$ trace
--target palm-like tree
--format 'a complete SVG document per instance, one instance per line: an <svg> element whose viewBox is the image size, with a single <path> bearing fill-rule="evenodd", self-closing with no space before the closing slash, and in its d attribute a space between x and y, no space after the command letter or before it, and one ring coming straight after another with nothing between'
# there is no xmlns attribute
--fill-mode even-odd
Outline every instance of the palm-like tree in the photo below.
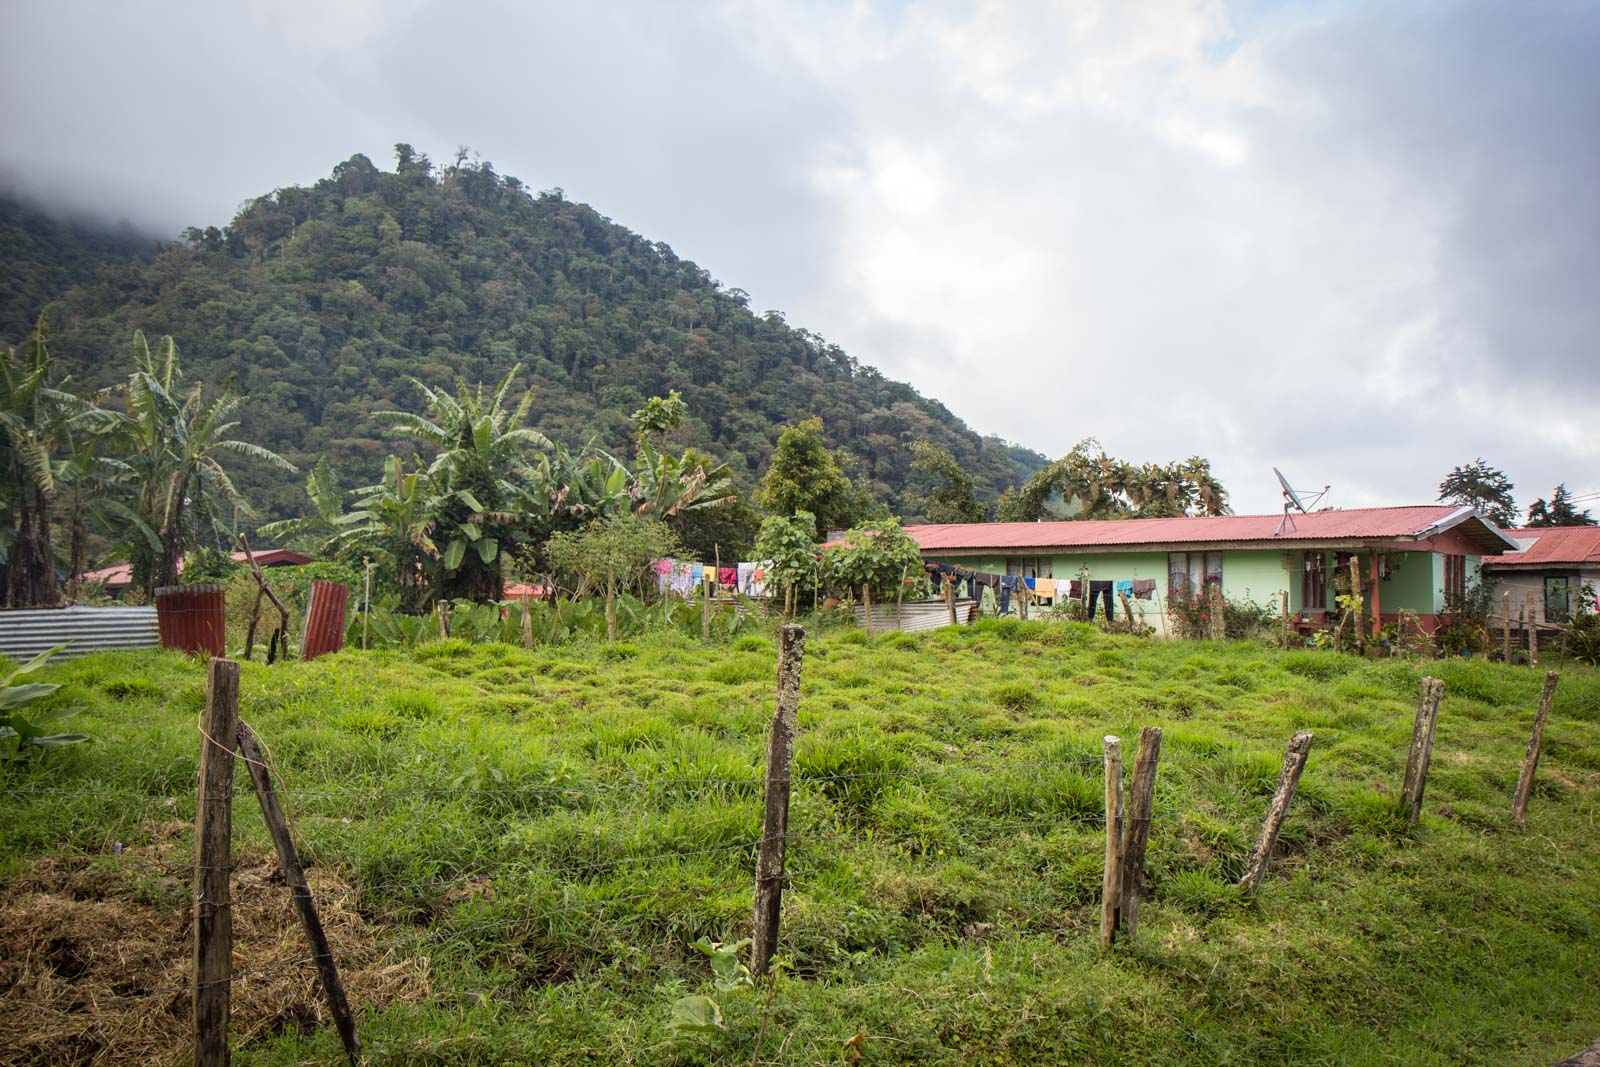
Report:
<svg viewBox="0 0 1600 1067"><path fill-rule="evenodd" d="M137 523L129 542L134 585L148 593L156 587L177 584L179 562L204 532L221 547L231 540L231 529L238 516L253 513L221 461L226 455L254 459L292 473L295 466L264 447L228 436L240 425L233 417L241 402L228 383L219 396L208 401L199 382L183 390L177 348L171 336L162 339L154 355L140 331L134 336L133 371L125 388L126 420L123 425L131 444L129 461L139 484Z"/></svg>
<svg viewBox="0 0 1600 1067"><path fill-rule="evenodd" d="M646 438L641 438L639 446L639 462L634 470L631 494L635 502L634 514L670 520L690 511L728 505L736 500L731 471L724 465L714 465L710 459L691 450L677 457L665 452L657 452Z"/></svg>
<svg viewBox="0 0 1600 1067"><path fill-rule="evenodd" d="M463 389L455 396L412 379L426 401L427 415L395 411L374 412L375 417L388 424L392 433L433 446L439 451L426 471L429 492L428 523L418 542L438 561L433 569L437 595L497 601L504 592L500 554L511 548L526 518L517 508L538 472L528 450L548 450L552 442L536 429L524 425L532 402L531 391L512 409L505 403L520 366L513 368L492 394Z"/></svg>
<svg viewBox="0 0 1600 1067"><path fill-rule="evenodd" d="M0 586L0 604L18 607L54 604L58 598L50 513L56 485L52 461L58 436L69 417L75 399L52 385L53 361L47 348L47 325L42 315L20 354L12 350L0 364L0 517L0 558L5 576Z"/></svg>

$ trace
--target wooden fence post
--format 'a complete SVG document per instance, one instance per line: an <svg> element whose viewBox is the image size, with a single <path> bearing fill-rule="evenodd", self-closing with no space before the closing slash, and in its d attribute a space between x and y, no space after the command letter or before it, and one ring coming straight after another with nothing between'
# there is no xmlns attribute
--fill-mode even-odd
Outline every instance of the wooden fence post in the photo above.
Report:
<svg viewBox="0 0 1600 1067"><path fill-rule="evenodd" d="M1418 715L1414 725L1411 747L1408 753L1407 772L1402 791L1402 798L1408 810L1409 821L1414 826L1420 819L1426 779L1430 763L1437 721L1445 683L1439 679L1426 679L1423 697L1419 702Z"/></svg>
<svg viewBox="0 0 1600 1067"><path fill-rule="evenodd" d="M702 626L702 635L703 641L709 642L711 630L712 593L715 582L715 575L703 575L702 591L703 595Z"/></svg>
<svg viewBox="0 0 1600 1067"><path fill-rule="evenodd" d="M1244 893L1252 893L1258 889L1267 872L1274 848L1292 801L1314 740L1314 734L1308 730L1295 733L1288 745L1276 790L1268 810L1252 857L1239 883Z"/></svg>
<svg viewBox="0 0 1600 1067"><path fill-rule="evenodd" d="M1559 679L1559 672L1551 671L1546 674L1534 725L1514 795L1513 818L1519 829L1525 825L1525 817L1542 746L1542 734Z"/></svg>
<svg viewBox="0 0 1600 1067"><path fill-rule="evenodd" d="M953 575L941 575L944 599L949 613L949 625L954 626L958 625L957 615L955 603L955 583Z"/></svg>
<svg viewBox="0 0 1600 1067"><path fill-rule="evenodd" d="M1111 945L1115 937L1120 903L1121 887L1123 802L1120 737L1108 734L1104 740L1106 844L1103 883L1103 895L1100 940L1103 948Z"/></svg>
<svg viewBox="0 0 1600 1067"><path fill-rule="evenodd" d="M805 634L803 626L788 623L780 628L776 711L770 727L764 794L765 816L755 881L751 974L758 978L766 973L778 943L785 872L787 827Z"/></svg>
<svg viewBox="0 0 1600 1067"><path fill-rule="evenodd" d="M1134 773L1130 784L1122 847L1120 886L1121 901L1118 925L1129 940L1135 936L1142 885L1143 870L1153 806L1153 794L1158 766L1162 730L1157 727L1141 727Z"/></svg>
<svg viewBox="0 0 1600 1067"><path fill-rule="evenodd" d="M1526 613L1527 625L1526 629L1527 645L1530 665L1537 666L1538 662L1537 651L1537 628L1535 620L1535 602L1533 593L1529 591L1526 595Z"/></svg>
<svg viewBox="0 0 1600 1067"><path fill-rule="evenodd" d="M231 1059L228 1042L232 941L232 918L230 892L233 748L238 726L239 664L226 659L212 658L208 665L206 703L202 719L195 840L193 974L192 1003L195 1039L194 1067L227 1067Z"/></svg>
<svg viewBox="0 0 1600 1067"><path fill-rule="evenodd" d="M316 964L320 980L341 1040L353 1067L360 1062L360 1044L355 1031L354 1020L338 969L323 928L272 780L271 769L254 733L246 723L240 722L237 728L237 741L240 754L246 762L253 785Z"/></svg>
<svg viewBox="0 0 1600 1067"><path fill-rule="evenodd" d="M1289 620L1289 591L1283 590L1281 596L1282 609L1281 614L1281 648L1287 650L1290 645L1289 631L1290 627Z"/></svg>
<svg viewBox="0 0 1600 1067"><path fill-rule="evenodd" d="M1511 663L1511 618L1509 608L1510 591L1502 594L1503 624L1503 661L1508 667Z"/></svg>

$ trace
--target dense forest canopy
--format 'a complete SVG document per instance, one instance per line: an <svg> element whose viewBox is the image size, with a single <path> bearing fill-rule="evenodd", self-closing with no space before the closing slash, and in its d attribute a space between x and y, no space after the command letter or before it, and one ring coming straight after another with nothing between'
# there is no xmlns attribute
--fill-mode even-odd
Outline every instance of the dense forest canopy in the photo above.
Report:
<svg viewBox="0 0 1600 1067"><path fill-rule="evenodd" d="M755 314L742 290L723 287L702 268L554 190L536 195L487 163L459 158L445 167L400 144L393 173L356 154L311 187L283 188L248 203L225 228L193 228L145 258L130 241L12 239L42 226L14 206L5 213L5 343L20 343L40 308L48 307L54 351L82 389L118 381L131 332L175 338L192 377L219 383L230 377L243 398L243 434L307 469L326 454L349 486L377 481L389 449L374 411L415 405L412 377L436 383L495 381L520 362L533 373L530 423L554 439L627 451L635 430L628 417L650 397L681 392L688 413L670 443L701 448L727 465L746 497L756 487L784 424L820 415L829 444L854 459L849 475L910 522L920 518L929 479L913 471L914 443L925 440L949 452L988 502L1044 464L1044 456L971 431L947 409L773 312ZM300 514L307 506L300 480L265 467L241 473L240 485L267 519Z"/></svg>

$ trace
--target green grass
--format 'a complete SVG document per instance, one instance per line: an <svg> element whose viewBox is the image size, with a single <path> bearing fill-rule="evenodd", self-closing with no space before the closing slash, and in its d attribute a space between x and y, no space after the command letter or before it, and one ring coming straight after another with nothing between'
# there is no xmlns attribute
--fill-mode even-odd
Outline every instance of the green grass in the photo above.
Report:
<svg viewBox="0 0 1600 1067"><path fill-rule="evenodd" d="M774 991L720 994L727 1033L677 1037L665 1027L673 998L711 990L707 961L690 943L747 937L767 726L773 711L774 641L761 634L718 648L663 634L617 646L534 651L442 641L413 652L346 653L309 664L244 666L241 712L265 740L292 794L295 823L316 863L360 888L360 910L407 954L427 955L433 995L416 1002L364 1007L360 1025L371 1064L743 1063L762 1062L845 1063L851 1037L863 1063L1550 1064L1600 1036L1600 674L1569 668L1552 710L1527 833L1509 827L1509 805L1542 674L1459 660L1427 665L1447 683L1421 827L1410 829L1395 805L1422 668L1245 644L1162 643L1102 635L1082 626L1005 621L908 638L833 631L811 636L804 675L782 954L788 969ZM49 671L94 741L0 780L0 879L22 877L44 856L98 867L113 887L161 820L192 818L203 668L172 654L96 654ZM1105 954L1098 948L1103 734L1122 734L1129 767L1138 726L1166 728L1139 936ZM1288 739L1299 728L1318 736L1267 884L1252 901L1235 891ZM338 1042L327 1026L304 1035L291 1028L235 1044L240 1065L335 1062ZM264 855L269 847L254 805L237 806L236 848ZM180 882L141 890L181 916L188 889ZM466 878L494 892L461 894Z"/></svg>

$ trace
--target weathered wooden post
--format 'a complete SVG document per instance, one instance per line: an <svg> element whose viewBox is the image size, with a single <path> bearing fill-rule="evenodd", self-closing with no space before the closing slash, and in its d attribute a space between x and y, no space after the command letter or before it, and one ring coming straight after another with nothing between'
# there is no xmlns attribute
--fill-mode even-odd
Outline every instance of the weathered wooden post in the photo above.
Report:
<svg viewBox="0 0 1600 1067"><path fill-rule="evenodd" d="M1439 679L1425 679L1408 756L1405 780L1402 789L1402 799L1407 808L1409 821L1414 826L1420 819L1426 779L1430 765L1436 727L1445 682Z"/></svg>
<svg viewBox="0 0 1600 1067"><path fill-rule="evenodd" d="M1502 596L1503 661L1508 667L1511 663L1511 619L1509 607L1510 592L1506 591Z"/></svg>
<svg viewBox="0 0 1600 1067"><path fill-rule="evenodd" d="M1121 749L1119 736L1107 735L1104 740L1106 843L1103 882L1103 899L1100 936L1102 947L1108 947L1114 942L1121 897L1122 840L1123 806Z"/></svg>
<svg viewBox="0 0 1600 1067"><path fill-rule="evenodd" d="M225 1067L230 1061L228 1030L231 985L232 917L230 893L233 750L238 728L239 663L214 657L208 664L206 702L202 719L195 842L192 1013L195 1037L194 1067Z"/></svg>
<svg viewBox="0 0 1600 1067"><path fill-rule="evenodd" d="M363 628L362 635L362 649L366 650L368 646L368 627L370 616L371 559L367 556L364 560Z"/></svg>
<svg viewBox="0 0 1600 1067"><path fill-rule="evenodd" d="M1258 889L1267 872L1276 843L1292 801L1314 740L1314 734L1308 730L1295 733L1288 745L1276 789L1265 818L1255 849L1239 884L1244 893L1252 893Z"/></svg>
<svg viewBox="0 0 1600 1067"><path fill-rule="evenodd" d="M703 596L702 625L702 633L703 641L709 642L711 631L711 616L712 592L715 581L715 571L710 576L703 573L702 592Z"/></svg>
<svg viewBox="0 0 1600 1067"><path fill-rule="evenodd" d="M1366 626L1362 618L1362 608L1356 606L1356 601L1362 600L1362 585L1360 573L1359 556L1356 552L1352 552L1349 559L1349 567L1351 575L1351 594L1353 598L1349 615L1356 642L1356 655L1364 657L1366 653Z"/></svg>
<svg viewBox="0 0 1600 1067"><path fill-rule="evenodd" d="M1530 665L1538 666L1537 643L1537 626L1535 618L1536 611L1534 595L1531 591L1526 594L1526 614L1527 624L1526 628L1527 644Z"/></svg>
<svg viewBox="0 0 1600 1067"><path fill-rule="evenodd" d="M1211 640L1221 641L1226 639L1226 622L1225 618L1226 604L1220 582L1215 582L1210 585L1211 621Z"/></svg>
<svg viewBox="0 0 1600 1067"><path fill-rule="evenodd" d="M342 1043L353 1067L360 1062L360 1044L355 1031L354 1019L343 984L273 783L271 769L255 735L248 724L240 722L237 729L238 748L247 765L254 789L270 832L318 971L319 977Z"/></svg>
<svg viewBox="0 0 1600 1067"><path fill-rule="evenodd" d="M780 629L776 711L770 727L764 794L765 804L763 836L760 845L755 882L751 974L758 978L766 973L778 943L785 872L787 823L791 790L791 773L795 746L805 630L797 624L785 624Z"/></svg>
<svg viewBox="0 0 1600 1067"><path fill-rule="evenodd" d="M1289 618L1289 592L1285 589L1281 594L1281 648L1287 650L1290 645L1289 631L1290 627Z"/></svg>
<svg viewBox="0 0 1600 1067"><path fill-rule="evenodd" d="M909 566L908 564L903 566L897 593L895 616L895 628L898 632L903 629L902 620L903 598Z"/></svg>
<svg viewBox="0 0 1600 1067"><path fill-rule="evenodd" d="M1534 725L1514 795L1513 818L1519 829L1525 825L1525 817L1542 746L1542 735L1559 679L1559 672L1551 671L1546 674Z"/></svg>
<svg viewBox="0 0 1600 1067"><path fill-rule="evenodd" d="M441 639L447 639L450 635L449 608L448 601L442 599L436 603L435 612Z"/></svg>
<svg viewBox="0 0 1600 1067"><path fill-rule="evenodd" d="M949 625L954 626L958 625L957 615L955 603L955 580L953 575L942 574L943 593L949 616Z"/></svg>
<svg viewBox="0 0 1600 1067"><path fill-rule="evenodd" d="M1128 793L1128 802L1123 835L1120 882L1120 910L1118 924L1129 940L1135 936L1142 885L1143 870L1153 806L1153 794L1158 766L1162 730L1157 727L1143 727L1140 731L1135 767Z"/></svg>

